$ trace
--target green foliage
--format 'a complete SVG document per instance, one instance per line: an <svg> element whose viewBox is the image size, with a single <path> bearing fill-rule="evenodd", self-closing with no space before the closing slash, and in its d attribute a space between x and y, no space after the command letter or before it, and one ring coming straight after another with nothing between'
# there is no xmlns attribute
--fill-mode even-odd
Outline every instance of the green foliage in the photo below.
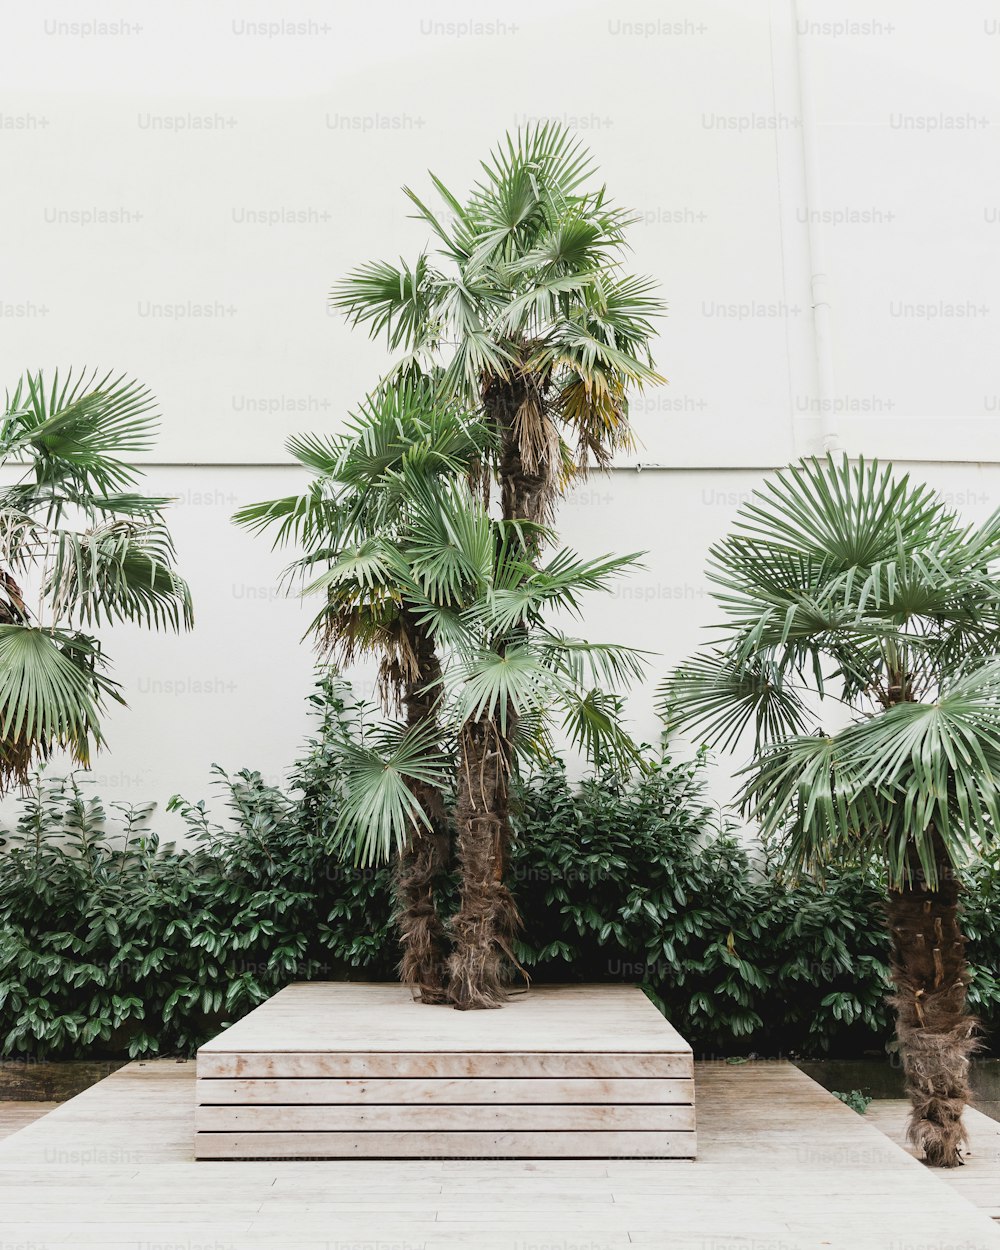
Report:
<svg viewBox="0 0 1000 1250"><path fill-rule="evenodd" d="M832 1091L833 1095L860 1115L865 1115L872 1099L856 1088L848 1092L840 1091Z"/></svg>
<svg viewBox="0 0 1000 1250"><path fill-rule="evenodd" d="M344 687L329 681L312 697L319 724L285 791L269 785L255 772L216 775L227 819L214 821L206 804L173 800L194 839L191 850L162 845L150 829L151 808L115 808L108 814L84 781L38 779L0 856L0 1054L38 1056L183 1054L293 979L391 979L398 954L392 920L391 869L358 870L339 864L327 851L343 803L343 750L358 714ZM702 764L651 757L645 771L626 779L608 770L572 784L558 762L518 783L513 797L516 832L510 879L526 923L517 954L534 981L625 981L641 983L701 1055L855 1055L884 1047L892 1031L886 1006L885 883L873 869L844 868L816 878L788 879L768 849L747 848L703 799ZM1000 1021L1000 855L978 861L969 871L964 921L973 973L970 1002L989 1030Z"/></svg>
<svg viewBox="0 0 1000 1250"><path fill-rule="evenodd" d="M1000 773L1000 511L976 529L963 523L944 498L885 465L815 458L774 474L740 511L729 535L710 551L709 574L723 619L711 648L677 670L663 692L673 724L698 732L707 743L734 748L753 723L752 761L742 770L741 807L768 833L781 833L789 864L816 870L863 856L886 865L891 885L903 886L916 860L929 884L937 881L937 844L960 871L993 839L1000 817L995 777Z"/></svg>
<svg viewBox="0 0 1000 1250"><path fill-rule="evenodd" d="M101 800L88 797L82 783L38 778L0 860L0 1054L57 1055L188 1053L227 1022L239 1018L290 980L338 979L361 967L374 979L391 977L394 961L388 869L360 872L331 859L325 848L337 801L328 779L336 774L337 726L350 709L324 701L320 732L296 770L295 800L248 770L231 777L216 772L230 818L224 826L212 822L205 804L174 800L194 840L194 851L162 846L149 829L150 808L117 808L124 835L112 835Z"/></svg>
<svg viewBox="0 0 1000 1250"><path fill-rule="evenodd" d="M121 376L70 373L45 381L41 372L25 374L0 411L0 464L17 470L19 476L0 490L0 792L27 781L31 768L57 748L68 750L76 762L88 766L92 750L101 745L100 715L108 699L124 703L117 684L106 675L108 661L98 639L83 629L126 620L150 628L189 629L193 620L189 588L173 569L174 547L160 512L169 501L134 493L141 472L119 457L150 447L156 426L155 401L146 388Z"/></svg>
<svg viewBox="0 0 1000 1250"><path fill-rule="evenodd" d="M809 877L789 884L769 856L757 863L732 831L724 827L703 800L700 761L681 763L664 759L649 764L647 772L624 783L609 771L572 786L559 764L538 775L520 792L519 836L514 849L513 885L526 925L519 958L539 980L639 981L675 1025L703 1053L720 1054L743 1048L770 1055L879 1047L889 1028L885 1006L886 950L879 883L860 871L831 873L823 885Z"/></svg>
<svg viewBox="0 0 1000 1250"><path fill-rule="evenodd" d="M753 890L749 860L736 838L726 831L702 836L714 821L701 796L697 765L662 762L627 784L609 771L572 787L561 764L554 764L519 790L512 869L514 891L526 925L518 957L540 980L643 981L682 1033L712 1040L750 1035L761 1023L754 1007L761 977L755 962L742 958L749 893Z"/></svg>
<svg viewBox="0 0 1000 1250"><path fill-rule="evenodd" d="M962 930L966 937L972 978L967 997L970 1012L978 1017L986 1027L986 1043L996 1049L993 1039L1000 1028L1000 852L992 848L962 873L966 888L963 901Z"/></svg>

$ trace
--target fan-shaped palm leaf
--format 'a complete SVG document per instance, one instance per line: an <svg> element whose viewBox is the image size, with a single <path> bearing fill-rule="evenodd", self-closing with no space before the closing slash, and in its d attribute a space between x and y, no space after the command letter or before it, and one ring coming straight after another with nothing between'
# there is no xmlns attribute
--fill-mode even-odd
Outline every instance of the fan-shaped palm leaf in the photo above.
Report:
<svg viewBox="0 0 1000 1250"><path fill-rule="evenodd" d="M155 400L146 387L121 375L91 373L75 375L71 369L61 378L57 370L48 384L41 372L27 374L8 402L8 411L0 427L0 449L8 456L23 456L31 461L37 483L52 488L68 480L90 493L114 492L136 481L137 471L120 458L121 453L144 451L151 447L157 423Z"/></svg>
<svg viewBox="0 0 1000 1250"><path fill-rule="evenodd" d="M189 588L173 569L174 547L168 530L162 522L142 523L134 521L118 520L106 522L86 532L60 531L46 591L52 596L54 618L98 625L116 620L136 622L150 628L190 628L193 624L193 612Z"/></svg>
<svg viewBox="0 0 1000 1250"><path fill-rule="evenodd" d="M355 863L367 865L386 860L399 851L422 827L429 828L429 821L410 787L415 780L439 788L447 782L450 763L439 751L436 724L424 723L408 729L403 726L386 725L369 730L361 742L345 742L341 750L343 801L334 836L333 849L353 847Z"/></svg>
<svg viewBox="0 0 1000 1250"><path fill-rule="evenodd" d="M67 749L84 767L89 764L92 749L100 744L99 713L102 699L106 694L119 699L114 685L96 671L102 660L97 646L84 637L23 625L0 625L0 779L5 789L13 782L23 783L33 761L58 747Z"/></svg>

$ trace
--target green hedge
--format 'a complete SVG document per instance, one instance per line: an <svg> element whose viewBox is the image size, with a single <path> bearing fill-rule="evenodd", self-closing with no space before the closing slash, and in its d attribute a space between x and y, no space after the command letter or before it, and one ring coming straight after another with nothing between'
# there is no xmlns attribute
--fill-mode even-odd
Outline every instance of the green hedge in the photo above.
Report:
<svg viewBox="0 0 1000 1250"><path fill-rule="evenodd" d="M534 778L522 793L519 838L513 865L514 886L526 924L519 958L538 980L637 980L703 1057L748 1052L769 1056L856 1056L892 1047L891 1013L886 1008L888 944L884 912L885 881L871 871L843 868L821 882L807 877L790 882L767 847L749 849L703 803L702 761L677 764L665 759L640 779L592 778L572 787L560 765ZM973 973L969 999L981 1022L988 1049L1000 1017L1000 854L995 853L968 869L963 921Z"/></svg>
<svg viewBox="0 0 1000 1250"><path fill-rule="evenodd" d="M193 850L162 846L149 829L150 809L119 809L126 840L108 835L103 805L78 780L39 780L0 856L0 1052L7 1057L183 1054L293 979L390 978L396 959L388 870L360 872L331 860L324 847L337 807L336 722L343 708L318 701L324 720L286 795L251 772L217 776L228 811L225 825L213 824L205 805L174 800L196 842ZM756 860L704 803L701 764L661 761L641 778L594 777L573 786L559 764L530 779L517 793L517 842L510 875L526 923L517 957L532 980L640 981L701 1054L852 1055L883 1049L889 1038L881 883L858 872L841 871L825 881L786 882L766 854ZM999 1019L1000 865L995 859L971 870L965 920L975 974L971 998L988 1027Z"/></svg>
<svg viewBox="0 0 1000 1250"><path fill-rule="evenodd" d="M674 764L665 761L648 776L623 785L612 777L593 778L573 787L556 766L527 787L513 876L525 920L524 963L545 979L641 980L677 1028L704 1054L729 1054L742 1049L770 1055L836 1050L846 1053L884 1045L887 1036L885 948L878 885L857 873L840 873L822 887L809 880L790 888L766 858L754 864L741 840L723 829L704 836L714 819L702 800L700 763Z"/></svg>
<svg viewBox="0 0 1000 1250"><path fill-rule="evenodd" d="M362 967L377 977L390 975L392 941L387 870L364 874L329 860L317 835L302 827L297 806L249 772L221 779L241 821L232 831L212 827L201 804L186 811L199 843L194 852L162 846L146 827L143 813L127 814L128 843L107 836L100 800L86 797L77 781L45 782L30 800L0 864L0 1051L5 1056L151 1055L189 1052L228 1021L239 1018L291 979L336 979Z"/></svg>

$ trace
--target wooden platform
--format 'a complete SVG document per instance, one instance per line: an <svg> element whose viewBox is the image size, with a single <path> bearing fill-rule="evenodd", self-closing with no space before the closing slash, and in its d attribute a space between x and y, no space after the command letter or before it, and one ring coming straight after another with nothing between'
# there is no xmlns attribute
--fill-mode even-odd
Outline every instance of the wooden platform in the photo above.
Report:
<svg viewBox="0 0 1000 1250"><path fill-rule="evenodd" d="M195 1153L201 1159L384 1157L596 1157L692 1158L696 1144L692 1051L637 987L616 985L538 987L494 1011L463 1012L417 1004L403 986L365 983L310 983L290 986L198 1051Z"/></svg>

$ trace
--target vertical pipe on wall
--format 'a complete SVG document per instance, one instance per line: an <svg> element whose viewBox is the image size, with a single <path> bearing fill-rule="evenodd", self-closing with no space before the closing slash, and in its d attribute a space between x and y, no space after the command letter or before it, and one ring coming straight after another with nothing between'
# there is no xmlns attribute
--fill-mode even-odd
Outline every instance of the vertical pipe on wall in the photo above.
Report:
<svg viewBox="0 0 1000 1250"><path fill-rule="evenodd" d="M808 240L813 337L815 354L817 399L820 418L820 434L823 454L843 450L835 401L830 286L824 251L821 222L822 191L817 123L813 95L813 80L808 38L803 37L806 0L792 0L792 12L802 152L803 192Z"/></svg>

